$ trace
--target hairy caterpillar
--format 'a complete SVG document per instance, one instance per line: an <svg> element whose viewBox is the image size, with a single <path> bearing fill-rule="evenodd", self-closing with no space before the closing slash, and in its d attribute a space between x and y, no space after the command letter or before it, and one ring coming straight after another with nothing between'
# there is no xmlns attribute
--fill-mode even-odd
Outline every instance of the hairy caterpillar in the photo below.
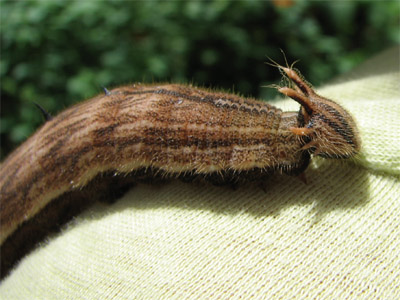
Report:
<svg viewBox="0 0 400 300"><path fill-rule="evenodd" d="M118 195L135 182L160 177L176 177L187 181L199 176L215 183L230 183L239 180L261 180L276 171L294 175L302 174L309 164L311 154L331 158L349 158L358 153L360 146L356 125L347 111L333 101L317 95L314 91L293 68L276 65L290 82L289 86L277 87L278 91L300 103L300 112L285 112L264 102L244 98L231 94L209 91L191 86L173 84L157 85L134 85L117 88L72 107L46 122L39 130L8 157L0 168L0 214L1 272L2 278L13 264L50 230L62 223L93 201Z"/></svg>

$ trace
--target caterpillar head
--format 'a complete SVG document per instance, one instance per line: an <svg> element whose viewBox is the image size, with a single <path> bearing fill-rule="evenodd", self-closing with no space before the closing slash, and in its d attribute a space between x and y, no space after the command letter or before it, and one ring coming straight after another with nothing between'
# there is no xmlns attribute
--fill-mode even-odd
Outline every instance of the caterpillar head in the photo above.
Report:
<svg viewBox="0 0 400 300"><path fill-rule="evenodd" d="M306 137L307 143L303 146L303 150L308 149L309 152L327 158L349 158L355 155L360 151L361 143L356 125L351 115L342 107L333 101L316 94L309 84L303 80L301 76L293 68L279 66L280 70L294 83L293 88L289 87L279 87L278 91L290 97L302 105L300 112L304 119L304 127L290 129L295 135Z"/></svg>

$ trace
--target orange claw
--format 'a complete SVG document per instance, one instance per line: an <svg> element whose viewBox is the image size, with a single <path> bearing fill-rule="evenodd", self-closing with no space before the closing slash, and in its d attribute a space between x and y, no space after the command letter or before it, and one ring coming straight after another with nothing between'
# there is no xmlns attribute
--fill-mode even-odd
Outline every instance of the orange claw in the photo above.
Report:
<svg viewBox="0 0 400 300"><path fill-rule="evenodd" d="M279 92L291 98L297 102L305 108L308 114L312 114L314 110L314 106L313 104L308 97L301 93L301 89L300 88L296 88L296 90L286 87L282 87L278 89Z"/></svg>
<svg viewBox="0 0 400 300"><path fill-rule="evenodd" d="M310 134L313 133L314 130L310 128L306 128L302 127L303 128L289 127L290 131L296 135L305 136Z"/></svg>

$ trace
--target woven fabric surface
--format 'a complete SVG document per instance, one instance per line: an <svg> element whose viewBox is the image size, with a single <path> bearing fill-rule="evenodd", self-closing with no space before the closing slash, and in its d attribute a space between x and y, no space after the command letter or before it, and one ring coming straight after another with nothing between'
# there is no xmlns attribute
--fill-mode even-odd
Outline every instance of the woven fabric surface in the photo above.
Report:
<svg viewBox="0 0 400 300"><path fill-rule="evenodd" d="M290 176L278 175L270 178L266 184L266 192L254 184L242 186L236 190L204 184L188 184L177 182L153 186L140 184L113 205L98 204L76 218L58 235L53 237L25 258L0 285L0 299L259 299L400 299L400 95L399 48L395 47L369 61L335 83L317 90L322 95L336 100L352 112L359 126L363 143L362 154L351 162L314 158L306 173L308 185ZM286 109L299 109L294 101L286 99L278 104Z"/></svg>

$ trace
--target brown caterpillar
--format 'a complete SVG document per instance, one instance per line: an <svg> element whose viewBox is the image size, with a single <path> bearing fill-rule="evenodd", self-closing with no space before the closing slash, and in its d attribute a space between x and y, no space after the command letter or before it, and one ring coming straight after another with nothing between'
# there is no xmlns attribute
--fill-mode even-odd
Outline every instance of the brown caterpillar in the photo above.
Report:
<svg viewBox="0 0 400 300"><path fill-rule="evenodd" d="M308 166L311 154L332 158L348 158L357 154L360 148L360 142L355 124L349 113L336 103L320 96L292 68L276 65L291 83L290 86L278 87L278 91L292 98L301 104L300 112L284 112L264 102L220 92L213 92L191 86L173 84L157 85L134 85L117 88L70 108L49 120L31 137L10 155L2 164L0 173L1 219L1 277L39 240L48 232L66 221L92 201L119 195L135 182L159 177L176 177L187 181L199 176L215 183L231 183L240 179L249 180L261 180L276 171L294 175L301 174Z"/></svg>

